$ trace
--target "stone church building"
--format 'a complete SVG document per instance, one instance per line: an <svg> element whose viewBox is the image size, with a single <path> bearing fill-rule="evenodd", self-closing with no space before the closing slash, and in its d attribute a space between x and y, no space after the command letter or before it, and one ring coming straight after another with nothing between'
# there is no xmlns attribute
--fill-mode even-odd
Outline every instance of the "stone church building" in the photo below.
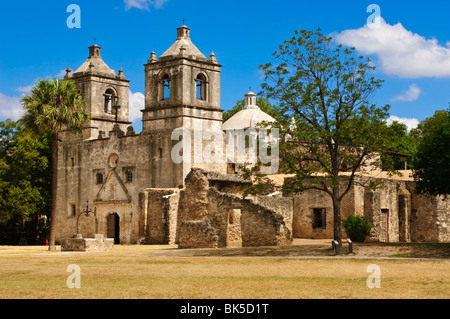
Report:
<svg viewBox="0 0 450 319"><path fill-rule="evenodd" d="M143 132L135 133L129 122L129 82L121 69L116 73L102 59L100 46L89 46L89 58L75 71L67 69L65 78L74 80L78 85L91 119L81 134L76 135L69 131L60 132L56 229L56 242L75 235L78 222L79 232L85 237L92 237L97 232L124 244L142 243L155 244L178 243L180 247L228 247L289 244L293 237L332 238L332 203L321 194L310 192L301 195L273 194L242 199L240 187L249 182L239 178L226 162L220 163L196 160L192 154L182 154L183 158L192 157L179 163L173 161L172 151L180 140L172 136L177 129L193 136L192 147L200 145L201 149L207 146L205 140L196 138L195 131L222 130L229 126L246 129L257 124L259 118L271 121L270 117L256 106L256 95L250 91L247 95L245 111L230 119L228 124L222 122L222 111L220 101L220 84L221 66L212 52L207 59L191 41L189 28L183 25L177 29L176 41L158 58L154 51L145 65L145 107L142 111ZM449 202L439 198L426 199L413 194L413 179L393 180L383 177L392 183L378 192L369 192L355 186L347 200L345 214L367 216L374 225L372 240L389 241L424 241L449 242ZM87 206L97 214L98 230L93 216L81 214ZM273 179L281 186L285 177L273 175ZM225 151L217 148L218 153Z"/></svg>

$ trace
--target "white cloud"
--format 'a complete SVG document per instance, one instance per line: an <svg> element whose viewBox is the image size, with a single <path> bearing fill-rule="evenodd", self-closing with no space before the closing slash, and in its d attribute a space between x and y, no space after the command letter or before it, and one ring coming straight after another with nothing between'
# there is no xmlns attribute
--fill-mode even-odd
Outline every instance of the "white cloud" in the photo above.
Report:
<svg viewBox="0 0 450 319"><path fill-rule="evenodd" d="M417 100L422 92L420 88L415 84L412 84L407 91L402 94L398 95L393 98L392 97L392 101L396 101L409 102Z"/></svg>
<svg viewBox="0 0 450 319"><path fill-rule="evenodd" d="M23 111L21 102L19 97L12 97L5 95L2 93L0 93L0 118L4 119L8 118L15 121L19 119L23 114Z"/></svg>
<svg viewBox="0 0 450 319"><path fill-rule="evenodd" d="M33 88L34 84L26 86L20 86L16 88L16 91L20 92L24 94L28 94L30 93L32 88Z"/></svg>
<svg viewBox="0 0 450 319"><path fill-rule="evenodd" d="M392 115L386 121L388 125L392 124L392 122L396 121L398 122L406 125L408 129L408 132L412 129L416 128L420 122L417 119L413 118L402 118Z"/></svg>
<svg viewBox="0 0 450 319"><path fill-rule="evenodd" d="M381 65L382 70L387 74L408 78L427 77L450 77L450 42L447 42L445 46L439 44L438 40L434 38L428 39L418 34L407 30L399 23L392 25L388 24L381 18L378 27L370 27L366 24L363 28L345 30L340 33L334 35L336 40L343 45L354 47L360 52L366 55L376 55Z"/></svg>
<svg viewBox="0 0 450 319"><path fill-rule="evenodd" d="M125 10L129 10L132 8L136 8L142 10L150 11L150 6L156 8L156 9L161 8L163 4L167 2L169 0L124 0L125 6Z"/></svg>
<svg viewBox="0 0 450 319"><path fill-rule="evenodd" d="M130 90L129 95L129 121L133 122L138 119L142 118L142 113L140 110L144 109L145 105L145 97L143 93L138 92L134 93Z"/></svg>
<svg viewBox="0 0 450 319"><path fill-rule="evenodd" d="M16 91L21 93L24 94L29 94L31 93L31 89L37 84L40 79L38 77L32 84L25 86L20 86L15 89ZM62 79L66 74L66 70L63 69L53 76L48 76L44 79L54 79L54 78L58 79Z"/></svg>
<svg viewBox="0 0 450 319"><path fill-rule="evenodd" d="M61 70L57 73L55 77L58 79L60 79L64 78L65 74L66 76L66 71L67 70L63 69Z"/></svg>

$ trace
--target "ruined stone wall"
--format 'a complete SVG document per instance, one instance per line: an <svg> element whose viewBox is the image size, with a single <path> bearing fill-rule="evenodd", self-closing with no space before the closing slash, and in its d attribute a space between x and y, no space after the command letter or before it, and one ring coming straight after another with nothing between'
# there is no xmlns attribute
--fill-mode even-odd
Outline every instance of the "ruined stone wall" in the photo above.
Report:
<svg viewBox="0 0 450 319"><path fill-rule="evenodd" d="M381 210L380 193L369 190L364 191L364 217L367 218L372 227L370 234L366 240L369 241L379 241L380 234L379 230L381 221L380 222L381 214L379 213Z"/></svg>
<svg viewBox="0 0 450 319"><path fill-rule="evenodd" d="M290 197L264 196L259 195L252 198L255 203L266 207L274 211L282 216L286 225L292 234L292 223L293 215L294 199Z"/></svg>
<svg viewBox="0 0 450 319"><path fill-rule="evenodd" d="M175 243L177 215L178 211L179 192L178 190L164 189L146 189L144 193L144 199L141 205L141 209L144 210L143 214L145 221L143 226L145 230L145 244L171 244Z"/></svg>
<svg viewBox="0 0 450 319"><path fill-rule="evenodd" d="M271 209L250 199L243 199L239 196L222 192L215 187L211 187L206 172L200 169L193 169L186 179L186 188L180 199L180 209L178 217L178 242L180 248L196 248L205 247L212 248L221 247L250 246L279 245L292 243L291 232L287 226L283 216Z"/></svg>
<svg viewBox="0 0 450 319"><path fill-rule="evenodd" d="M211 211L216 212L214 218L215 223L222 231L221 235L219 238L219 244L226 246L225 241L227 237L225 234L229 223L229 214L238 210L240 214L240 226L242 242L242 246L267 246L289 244L291 241L291 233L284 217L269 207L264 205L262 199L257 203L251 199L244 199L234 195L222 193L218 191L214 188L210 188L209 195L211 199L209 207ZM287 201L279 206L289 207L290 199L283 199ZM288 211L286 215L291 215ZM279 202L284 201L281 198Z"/></svg>
<svg viewBox="0 0 450 319"><path fill-rule="evenodd" d="M449 228L450 226L450 199L439 196L428 196L415 194L415 182L408 182L407 187L410 191L412 195L411 208L411 241L430 242L450 242Z"/></svg>

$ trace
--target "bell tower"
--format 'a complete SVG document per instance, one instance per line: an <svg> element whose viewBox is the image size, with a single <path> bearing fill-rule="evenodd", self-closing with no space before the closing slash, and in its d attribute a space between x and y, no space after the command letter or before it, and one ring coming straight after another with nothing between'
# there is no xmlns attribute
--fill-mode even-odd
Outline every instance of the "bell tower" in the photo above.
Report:
<svg viewBox="0 0 450 319"><path fill-rule="evenodd" d="M206 163L197 153L202 151L198 146L204 147L207 141L198 141L199 133L208 130L216 130L221 132L222 116L223 110L220 109L220 80L221 66L212 52L208 60L190 40L190 29L184 25L177 29L177 39L158 59L155 52L152 52L148 61L145 65L145 108L143 112L143 133L152 135L153 146L150 152L157 152L153 158L161 158L161 162L155 161L152 169L155 180L153 187L175 187L183 185L185 177L193 167L197 167L220 172L226 172L226 163ZM174 163L171 151L180 140L172 140L172 133L177 129L183 129L191 138L192 144L196 132L197 148L192 147L189 161L184 160L180 163ZM181 151L186 153L186 148Z"/></svg>
<svg viewBox="0 0 450 319"><path fill-rule="evenodd" d="M100 130L107 134L117 125L118 131L126 132L127 127L132 123L129 120L129 82L124 75L121 68L118 73L108 67L101 57L101 47L95 44L89 48L89 58L72 74L70 67L66 71L65 79L71 79L76 82L84 99L86 111L90 113L91 117L89 128L89 138L94 139L98 138Z"/></svg>

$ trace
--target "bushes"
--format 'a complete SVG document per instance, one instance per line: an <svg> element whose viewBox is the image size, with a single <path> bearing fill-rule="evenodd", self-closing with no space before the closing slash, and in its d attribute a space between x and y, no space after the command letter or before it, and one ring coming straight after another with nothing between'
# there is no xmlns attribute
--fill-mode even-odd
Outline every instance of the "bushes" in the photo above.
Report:
<svg viewBox="0 0 450 319"><path fill-rule="evenodd" d="M369 222L366 218L349 215L349 216L341 222L347 234L352 241L357 242L363 242L368 235L370 234L371 226Z"/></svg>

